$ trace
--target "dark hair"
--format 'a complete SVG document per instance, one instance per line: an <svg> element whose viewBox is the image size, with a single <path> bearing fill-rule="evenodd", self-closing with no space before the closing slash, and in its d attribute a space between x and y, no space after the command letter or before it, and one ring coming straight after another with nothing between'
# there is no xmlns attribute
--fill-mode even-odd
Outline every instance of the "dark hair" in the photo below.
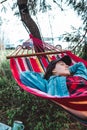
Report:
<svg viewBox="0 0 87 130"><path fill-rule="evenodd" d="M44 77L47 81L50 77L51 76L54 74L52 72L55 67L56 64L54 64L54 61L51 61L49 65L47 66L46 71Z"/></svg>
<svg viewBox="0 0 87 130"><path fill-rule="evenodd" d="M50 77L51 76L54 74L52 72L55 67L56 63L60 61L62 61L68 65L70 65L72 61L71 62L71 58L67 55L64 56L64 57L56 59L56 60L51 61L47 67L44 77L47 81Z"/></svg>

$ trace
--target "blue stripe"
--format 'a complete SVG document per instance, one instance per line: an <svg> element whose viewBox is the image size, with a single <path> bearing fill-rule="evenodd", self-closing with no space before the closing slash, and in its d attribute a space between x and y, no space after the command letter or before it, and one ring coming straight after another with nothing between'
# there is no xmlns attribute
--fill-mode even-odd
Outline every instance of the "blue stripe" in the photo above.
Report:
<svg viewBox="0 0 87 130"><path fill-rule="evenodd" d="M33 69L30 62L28 58L25 58L26 63L29 70L32 71L33 71Z"/></svg>
<svg viewBox="0 0 87 130"><path fill-rule="evenodd" d="M41 58L38 58L41 65L44 71L46 70L42 62Z"/></svg>

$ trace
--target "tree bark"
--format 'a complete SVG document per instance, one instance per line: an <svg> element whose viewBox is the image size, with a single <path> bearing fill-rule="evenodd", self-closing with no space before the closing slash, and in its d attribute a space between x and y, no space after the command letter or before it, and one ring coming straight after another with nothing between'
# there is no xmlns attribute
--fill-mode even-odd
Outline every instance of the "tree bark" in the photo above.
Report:
<svg viewBox="0 0 87 130"><path fill-rule="evenodd" d="M27 5L28 0L17 0L17 2L19 9L21 17L21 19L27 27L31 34L36 38L40 39L41 41L41 37L40 32L37 25L36 24L32 18L31 18ZM44 51L42 43L41 44L40 48L38 45L37 48L34 44L35 51L37 52L38 51L39 52Z"/></svg>
<svg viewBox="0 0 87 130"><path fill-rule="evenodd" d="M18 4L21 17L21 19L27 27L33 36L37 38L41 39L40 31L39 30L36 24L32 18L31 18L27 5L27 1L29 0L18 0ZM22 5L22 6L21 7L21 5Z"/></svg>

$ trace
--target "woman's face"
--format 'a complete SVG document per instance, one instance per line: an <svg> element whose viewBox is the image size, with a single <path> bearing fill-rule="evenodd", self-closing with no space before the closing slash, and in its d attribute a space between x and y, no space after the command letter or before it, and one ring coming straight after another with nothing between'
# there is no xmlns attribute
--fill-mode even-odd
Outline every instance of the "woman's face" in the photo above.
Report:
<svg viewBox="0 0 87 130"><path fill-rule="evenodd" d="M69 76L70 75L69 66L64 63L63 61L60 61L56 63L55 67L52 72L53 72L53 75L64 76Z"/></svg>

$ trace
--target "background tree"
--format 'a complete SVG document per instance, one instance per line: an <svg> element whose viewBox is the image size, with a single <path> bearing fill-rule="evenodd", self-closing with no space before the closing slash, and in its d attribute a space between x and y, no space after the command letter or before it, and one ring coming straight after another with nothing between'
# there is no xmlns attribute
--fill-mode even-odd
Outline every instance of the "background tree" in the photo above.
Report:
<svg viewBox="0 0 87 130"><path fill-rule="evenodd" d="M78 15L79 16L80 16L83 22L83 25L77 29L74 28L72 24L72 33L66 32L67 33L63 35L62 38L63 39L67 42L69 42L69 49L74 50L72 51L76 53L77 54L80 47L81 51L84 45L85 47L85 45L87 38L86 34L85 31L86 33L87 27L87 4L86 0L62 0L56 1L58 0L53 0L53 3L56 4L61 11L65 11L64 4L65 4L74 10ZM50 3L48 4L46 0L17 0L17 3L13 3L12 11L13 10L18 6L16 5L18 5L20 14L21 16L21 21L22 19L23 23L28 31L30 33L37 38L42 39L42 38L41 34L40 29L37 25L35 21L33 20L32 15L36 15L38 11L39 12L42 11L43 13L49 11L47 10L52 10L52 4ZM4 0L0 3L2 4L6 2L8 0ZM15 12L15 15L18 15L19 13L17 12ZM81 41L81 44L77 44L80 42ZM83 37L83 35L84 36L84 40ZM81 40L82 38L83 40ZM85 37L84 35L85 34Z"/></svg>
<svg viewBox="0 0 87 130"><path fill-rule="evenodd" d="M69 49L73 49L71 50L77 54L79 51L80 48L80 52L79 55L81 55L82 49L83 48L85 47L87 36L86 38L87 26L87 4L86 0L59 0L60 1L53 0L54 3L58 5L58 8L61 8L61 11L64 11L64 9L62 5L64 3L68 5L69 7L70 5L72 9L77 12L78 16L80 16L83 22L83 27L78 28L78 30L76 30L72 25L72 33L69 33L69 32L63 35L63 39L68 42L70 43ZM40 2L35 0L34 1L28 0L18 0L18 4L21 16L22 21L23 21L29 30L33 35L34 36L40 39L41 39L40 31L38 27L34 21L31 17L32 12L35 15L37 12L37 8L36 8L38 3L40 4L39 6L39 10L42 10L43 12L47 11L47 7L49 9L51 9L52 5L47 5L45 0L41 0ZM87 57L84 51L83 57L83 59L85 55ZM84 40L83 38L84 36Z"/></svg>
<svg viewBox="0 0 87 130"><path fill-rule="evenodd" d="M87 42L87 1L85 0L66 0L66 4L67 3L70 7L71 5L71 7L78 15L79 16L80 16L83 22L83 26L81 26L77 31L74 27L73 29L72 27L73 31L70 35L70 33L66 33L66 35L64 36L67 42L70 42L70 44L69 48L73 50L73 52L74 52L86 60L87 60L87 52L86 54L87 50L86 46ZM65 0L61 0L64 2Z"/></svg>

